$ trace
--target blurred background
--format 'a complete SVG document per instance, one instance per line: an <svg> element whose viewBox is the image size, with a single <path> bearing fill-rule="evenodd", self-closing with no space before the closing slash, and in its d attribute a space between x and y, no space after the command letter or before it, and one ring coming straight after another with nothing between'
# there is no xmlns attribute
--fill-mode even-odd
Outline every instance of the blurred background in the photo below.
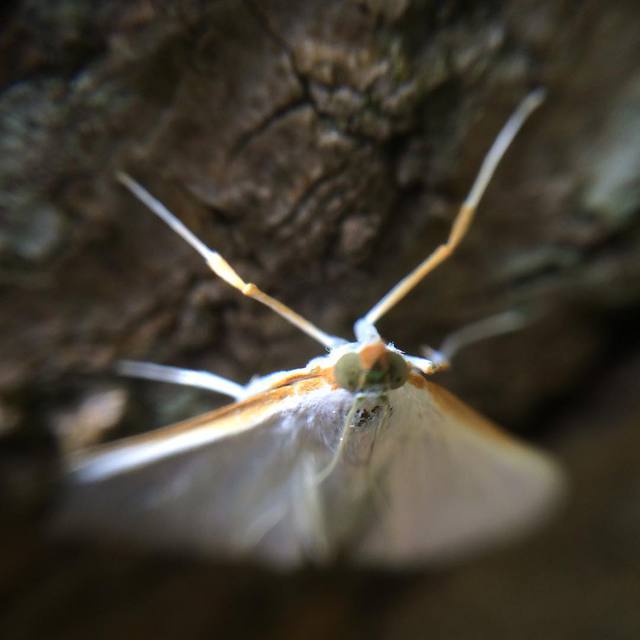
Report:
<svg viewBox="0 0 640 640"><path fill-rule="evenodd" d="M202 637L327 638L637 638L640 633L640 342L637 329L640 318L640 9L634 0L513 0L473 2L458 0L153 1L19 0L0 9L0 633L1 638ZM280 319L213 278L198 258L114 181L114 171L125 169L154 192L208 243L222 251L240 273L332 333L350 336L352 322L443 238L495 135L524 94L541 85L549 95L512 146L460 251L379 324L384 336L411 354L473 320L515 307L528 313L533 321L517 333L487 340L465 350L439 382L509 430L553 452L565 466L572 486L571 501L553 522L534 537L449 569L388 573L340 566L281 575L256 567L108 546L99 540L53 541L46 528L58 495L60 458L68 449L170 423L220 405L222 399L184 388L124 380L111 373L116 359L134 358L213 371L240 381L275 370L302 366L319 348Z"/></svg>

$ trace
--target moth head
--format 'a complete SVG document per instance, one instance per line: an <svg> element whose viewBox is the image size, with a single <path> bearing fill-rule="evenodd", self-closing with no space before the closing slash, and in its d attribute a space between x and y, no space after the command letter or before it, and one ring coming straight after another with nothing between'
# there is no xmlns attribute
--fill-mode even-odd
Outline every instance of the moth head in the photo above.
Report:
<svg viewBox="0 0 640 640"><path fill-rule="evenodd" d="M383 391L395 389L404 385L408 378L409 368L404 358L399 354L390 350L380 341L364 346L357 352L349 352L340 357L334 367L334 377L339 386L352 392Z"/></svg>

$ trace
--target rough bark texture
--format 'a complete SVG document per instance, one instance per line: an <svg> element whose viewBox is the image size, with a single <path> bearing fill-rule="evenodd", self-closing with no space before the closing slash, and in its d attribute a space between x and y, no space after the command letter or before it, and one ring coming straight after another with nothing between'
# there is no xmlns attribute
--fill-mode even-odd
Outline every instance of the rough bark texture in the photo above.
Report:
<svg viewBox="0 0 640 640"><path fill-rule="evenodd" d="M370 0L107 2L23 0L1 11L0 55L0 402L2 509L0 588L7 637L204 637L227 630L270 637L455 637L636 638L640 632L637 467L639 405L632 396L639 369L632 353L640 298L640 93L638 7L634 0L505 0L501 2ZM383 335L412 354L467 322L510 308L527 308L534 320L525 330L468 348L446 381L466 400L500 421L555 446L575 477L575 501L562 521L541 540L442 576L385 576L352 572L275 577L247 568L221 567L48 544L41 532L41 506L50 499L57 449L112 428L140 429L198 411L212 400L187 390L128 383L108 373L116 358L136 358L207 369L244 381L256 373L300 366L320 350L308 338L212 277L197 256L117 184L113 172L124 168L146 185L244 275L330 332L349 336L353 321L443 238L496 132L529 88L543 85L549 98L515 141L460 252L381 322Z"/></svg>

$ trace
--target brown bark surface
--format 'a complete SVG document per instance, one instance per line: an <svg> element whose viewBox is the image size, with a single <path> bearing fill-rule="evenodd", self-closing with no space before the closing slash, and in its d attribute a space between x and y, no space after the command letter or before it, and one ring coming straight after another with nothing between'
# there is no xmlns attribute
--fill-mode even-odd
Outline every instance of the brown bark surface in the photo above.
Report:
<svg viewBox="0 0 640 640"><path fill-rule="evenodd" d="M640 42L636 1L506 0L499 2L372 0L99 2L22 0L0 11L0 504L0 634L3 638L180 637L243 634L265 637L638 638L640 578L638 483L637 321L640 298ZM511 148L460 251L379 323L383 336L411 354L469 322L510 308L524 309L533 320L523 331L477 344L462 353L443 382L491 417L557 450L574 480L574 501L556 526L536 541L444 574L384 575L344 570L282 577L259 571L87 546L80 549L49 542L42 525L54 496L59 449L103 434L138 430L196 413L218 400L184 389L128 382L110 373L116 359L133 358L210 370L241 381L273 370L301 366L321 349L285 322L212 277L200 259L114 181L117 169L131 172L244 276L330 332L350 337L352 322L443 239L495 134L525 93L541 85L549 96Z"/></svg>

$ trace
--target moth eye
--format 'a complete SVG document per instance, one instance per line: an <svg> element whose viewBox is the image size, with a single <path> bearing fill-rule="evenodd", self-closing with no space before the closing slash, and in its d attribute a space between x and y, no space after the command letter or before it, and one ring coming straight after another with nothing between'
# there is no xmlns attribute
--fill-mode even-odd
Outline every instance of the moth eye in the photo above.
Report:
<svg viewBox="0 0 640 640"><path fill-rule="evenodd" d="M347 353L336 362L334 369L334 376L336 381L339 386L350 391L355 391L361 386L362 369L360 363L359 355L355 353Z"/></svg>
<svg viewBox="0 0 640 640"><path fill-rule="evenodd" d="M409 369L406 362L403 357L396 353L392 352L387 352L388 369L387 378L390 388L393 389L399 388L405 384L409 375Z"/></svg>

